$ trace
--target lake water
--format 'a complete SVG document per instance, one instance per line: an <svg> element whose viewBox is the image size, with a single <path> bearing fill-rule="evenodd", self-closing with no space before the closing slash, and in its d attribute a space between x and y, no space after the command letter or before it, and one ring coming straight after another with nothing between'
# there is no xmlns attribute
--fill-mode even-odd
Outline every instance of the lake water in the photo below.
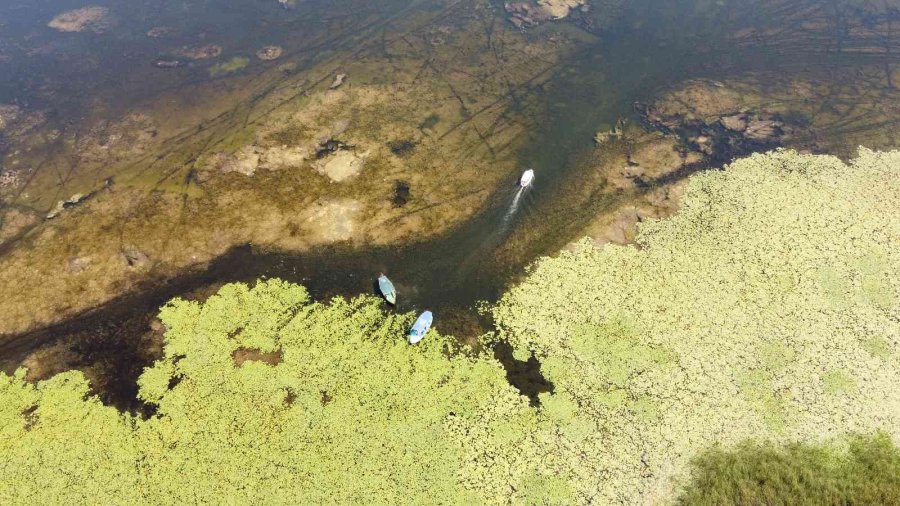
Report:
<svg viewBox="0 0 900 506"><path fill-rule="evenodd" d="M539 81L510 86L506 116L523 125L527 138L515 152L519 170L535 169L535 185L522 193L517 186L518 169L503 179L473 216L434 240L375 247L346 242L297 254L240 244L202 270L166 279L148 279L142 291L124 293L105 305L60 324L7 338L0 350L5 369L11 369L39 345L72 338L88 361L108 363L107 372L133 378L147 357L134 349L157 307L170 298L229 281L279 277L305 284L316 298L372 293L378 272L388 273L399 291L399 311L433 310L439 330L471 336L490 327L474 310L477 301L493 301L541 255L552 254L579 237L593 217L626 204L628 198L593 179L598 165L586 162L596 150L594 134L625 119L635 126L641 119L633 107L689 80L724 81L738 76L777 75L814 76L823 86L846 87L848 77L883 67L887 83L877 87L881 100L893 101L892 68L900 59L894 27L900 27L900 10L890 2L878 7L855 1L814 1L597 0L561 21L547 21L521 31L522 40L549 47L564 39L570 48ZM211 119L198 122L225 138L249 124L236 110L258 118L265 109L258 104L279 103L280 95L295 96L315 83L298 82L296 76L327 62L348 63L390 53L385 41L427 35L434 44L457 45L453 30L466 24L471 12L493 22L484 29L516 32L501 1L338 1L298 0L286 6L275 0L107 1L94 3L108 11L81 32L62 32L46 26L59 12L86 7L86 2L56 0L37 2L10 0L0 5L0 104L13 104L24 111L46 111L45 128L60 133L59 138L26 151L8 138L2 147L4 167L21 158L41 170L41 160L55 160L73 148L67 140L87 135L98 122L119 120L138 104L176 104L166 114L172 135L163 152L143 156L192 161L203 154L204 140L198 132L178 132L178 122L194 125L207 111ZM134 164L89 171L73 162L52 184L37 184L4 198L3 205L44 209L75 191L90 190L109 177L136 180ZM206 59L185 57L184 48L197 48L220 45L222 53ZM283 54L272 63L254 57L260 47L281 46ZM390 83L394 76L376 72L350 80ZM824 107L798 95L798 107L806 115ZM170 166L150 168L142 178L163 181ZM721 165L722 159L713 157L683 173ZM873 136L875 147L891 147L883 137ZM214 67L225 62L241 68ZM86 345L90 335L100 344ZM877 133L894 127L883 123Z"/></svg>

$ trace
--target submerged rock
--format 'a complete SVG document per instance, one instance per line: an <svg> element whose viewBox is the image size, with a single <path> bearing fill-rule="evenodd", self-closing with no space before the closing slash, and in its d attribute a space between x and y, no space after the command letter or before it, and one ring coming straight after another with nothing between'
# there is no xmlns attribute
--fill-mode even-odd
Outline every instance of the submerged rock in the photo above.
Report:
<svg viewBox="0 0 900 506"><path fill-rule="evenodd" d="M335 76L333 81L329 87L330 91L336 89L343 85L347 77L347 74L340 73Z"/></svg>
<svg viewBox="0 0 900 506"><path fill-rule="evenodd" d="M27 112L18 106L13 104L0 104L0 131L3 135L3 140L15 139L25 135L46 122L46 115L43 111Z"/></svg>
<svg viewBox="0 0 900 506"><path fill-rule="evenodd" d="M213 44L201 46L187 46L183 47L176 52L177 55L187 58L197 60L211 59L220 56L223 50L221 46Z"/></svg>
<svg viewBox="0 0 900 506"><path fill-rule="evenodd" d="M21 110L18 106L10 104L0 104L0 131L4 130L21 116Z"/></svg>
<svg viewBox="0 0 900 506"><path fill-rule="evenodd" d="M58 201L56 205L46 216L47 219L52 219L59 215L62 211L66 209L74 206L78 204L88 196L77 192L73 196L66 200Z"/></svg>
<svg viewBox="0 0 900 506"><path fill-rule="evenodd" d="M761 141L767 141L779 138L783 134L781 127L784 125L779 121L768 118L760 118L749 122L744 133L746 138Z"/></svg>
<svg viewBox="0 0 900 506"><path fill-rule="evenodd" d="M553 19L562 19L568 17L572 9L578 8L587 5L586 0L538 0L538 5Z"/></svg>
<svg viewBox="0 0 900 506"><path fill-rule="evenodd" d="M223 173L235 172L247 176L253 176L259 165L261 154L261 150L258 146L250 145L240 149L233 157L225 157L218 170Z"/></svg>
<svg viewBox="0 0 900 506"><path fill-rule="evenodd" d="M164 26L160 26L152 28L146 32L146 36L150 38L162 38L167 37L173 34L175 32L172 28Z"/></svg>
<svg viewBox="0 0 900 506"><path fill-rule="evenodd" d="M300 167L306 159L310 157L310 152L307 148L296 146L273 146L262 151L260 158L260 167L269 170L276 170L284 168Z"/></svg>
<svg viewBox="0 0 900 506"><path fill-rule="evenodd" d="M734 131L742 132L747 129L748 119L748 115L746 114L742 113L729 116L724 116L719 120L726 129Z"/></svg>
<svg viewBox="0 0 900 506"><path fill-rule="evenodd" d="M524 1L518 2L506 2L503 7L510 16L510 22L518 28L526 28L536 26L542 22L550 19L549 13L543 9L530 2Z"/></svg>
<svg viewBox="0 0 900 506"><path fill-rule="evenodd" d="M335 137L340 135L346 132L350 125L350 121L347 119L339 119L332 124L331 129L330 136Z"/></svg>
<svg viewBox="0 0 900 506"><path fill-rule="evenodd" d="M356 228L356 216L362 206L360 202L350 199L340 199L342 200L320 201L306 212L305 227L317 240L327 242L345 241L351 239Z"/></svg>
<svg viewBox="0 0 900 506"><path fill-rule="evenodd" d="M707 155L712 155L714 152L714 148L711 137L706 135L700 135L696 137L691 139L690 139L700 152Z"/></svg>
<svg viewBox="0 0 900 506"><path fill-rule="evenodd" d="M679 137L689 152L698 153L723 162L755 151L767 150L781 145L789 138L790 130L777 116L766 112L749 112L718 114L707 117L699 117L688 112L677 110L662 113L655 105L636 104L636 109L641 113L645 126Z"/></svg>
<svg viewBox="0 0 900 506"><path fill-rule="evenodd" d="M537 0L536 4L529 1L506 2L503 7L510 16L510 22L518 28L527 28L536 26L545 21L552 20L559 20L568 17L572 10L579 7L583 10L588 8L587 0Z"/></svg>
<svg viewBox="0 0 900 506"><path fill-rule="evenodd" d="M625 125L625 121L620 118L612 129L608 130L602 130L597 132L594 137L595 144L601 145L609 141L614 138L621 138L623 135L623 128Z"/></svg>
<svg viewBox="0 0 900 506"><path fill-rule="evenodd" d="M358 155L348 151L341 151L328 158L319 162L315 166L317 171L322 174L325 175L335 182L341 182L351 178L359 174L363 169L368 152Z"/></svg>
<svg viewBox="0 0 900 506"><path fill-rule="evenodd" d="M150 262L149 256L145 253L134 247L127 247L120 253L120 257L126 265L128 267L138 269L146 267Z"/></svg>
<svg viewBox="0 0 900 506"><path fill-rule="evenodd" d="M248 145L230 155L226 153L217 153L208 159L196 176L197 180L202 183L208 181L215 174L236 173L250 177L254 175L258 169L275 170L292 167L300 167L311 154L309 149L297 146L283 146L263 147L256 145Z"/></svg>
<svg viewBox="0 0 900 506"><path fill-rule="evenodd" d="M73 274L77 274L84 271L89 267L93 260L91 256L84 256L82 257L71 257L67 260L66 269L69 273Z"/></svg>
<svg viewBox="0 0 900 506"><path fill-rule="evenodd" d="M148 115L135 113L122 118L119 122L101 121L94 125L87 134L78 139L76 143L78 160L83 163L101 163L106 164L113 163L132 156L143 154L150 150L158 134L157 127Z"/></svg>
<svg viewBox="0 0 900 506"><path fill-rule="evenodd" d="M265 46L256 52L256 57L260 59L265 61L269 61L274 60L280 57L283 53L283 49L278 46Z"/></svg>
<svg viewBox="0 0 900 506"><path fill-rule="evenodd" d="M63 12L54 17L48 24L49 27L62 32L85 32L102 33L108 29L112 24L109 15L109 9L101 6L87 6L81 8Z"/></svg>
<svg viewBox="0 0 900 506"><path fill-rule="evenodd" d="M6 170L1 172L0 173L0 189L4 189L17 187L20 181L20 179L18 171L12 170Z"/></svg>

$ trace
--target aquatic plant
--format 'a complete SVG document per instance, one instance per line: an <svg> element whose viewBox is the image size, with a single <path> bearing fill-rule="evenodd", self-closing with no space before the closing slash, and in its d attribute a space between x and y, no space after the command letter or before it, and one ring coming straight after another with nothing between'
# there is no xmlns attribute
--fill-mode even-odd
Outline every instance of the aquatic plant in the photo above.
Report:
<svg viewBox="0 0 900 506"><path fill-rule="evenodd" d="M209 68L208 72L211 77L214 77L231 73L241 70L249 64L250 60L248 57L242 56L236 56L224 62L218 63Z"/></svg>
<svg viewBox="0 0 900 506"><path fill-rule="evenodd" d="M190 503L226 500L244 502L264 498L267 503L433 503L449 498L462 503L469 494L452 477L462 465L463 448L443 433L447 420L469 418L499 397L518 402L504 378L501 366L488 357L446 356L456 342L433 332L417 348L409 347L403 336L411 318L383 314L376 299L334 300L328 305L310 303L305 288L275 280L249 287L241 284L227 285L205 303L176 300L162 309L160 316L166 327L165 357L146 370L139 381L141 399L158 407L156 415L147 420L121 414L87 395L88 385L80 373L71 372L33 386L24 382L23 372L2 377L0 497L3 503L130 502ZM236 363L234 356L244 349L279 355L279 360Z"/></svg>
<svg viewBox="0 0 900 506"><path fill-rule="evenodd" d="M864 151L849 166L836 158L781 151L737 161L723 171L700 174L691 180L680 212L673 219L643 223L636 247L584 245L543 261L493 309L499 331L489 338L508 340L519 360L535 355L554 392L541 393L536 408L507 383L503 369L492 357L459 348L454 339L432 332L418 347L407 346L403 335L413 315L386 314L372 297L313 303L303 287L276 280L227 285L204 303L176 299L160 311L166 330L164 356L139 377L139 397L157 409L147 420L120 413L91 397L82 373L70 372L37 384L26 383L23 371L0 377L0 499L5 503L139 502L402 503L626 504L675 501L683 484L685 500L710 502L737 489L748 498L806 492L750 482L770 455L789 478L826 466L839 498L896 497L893 481L869 495L845 487L841 472L864 478L869 469L896 469L897 459L882 439L876 439L875 468L858 457L851 465L811 462L804 447L769 452L769 444L820 442L851 431L900 438L897 351L900 340L900 219L900 154ZM715 482L715 472L737 468L750 470Z"/></svg>
<svg viewBox="0 0 900 506"><path fill-rule="evenodd" d="M689 457L717 442L727 447L749 438L777 441L818 441L849 430L868 432L883 429L893 438L900 436L895 386L900 379L900 369L891 364L900 343L900 281L895 274L900 271L900 154L864 151L848 165L835 158L780 151L736 161L722 172L701 173L691 179L678 214L667 220L642 223L637 246L606 246L600 249L584 242L578 250L539 261L523 284L511 290L493 311L503 337L511 342L521 357L534 352L557 396L570 400L564 419L582 418L594 426L587 437L558 436L544 447L566 467L579 502L636 503L641 498L665 498L673 483L686 478Z"/></svg>

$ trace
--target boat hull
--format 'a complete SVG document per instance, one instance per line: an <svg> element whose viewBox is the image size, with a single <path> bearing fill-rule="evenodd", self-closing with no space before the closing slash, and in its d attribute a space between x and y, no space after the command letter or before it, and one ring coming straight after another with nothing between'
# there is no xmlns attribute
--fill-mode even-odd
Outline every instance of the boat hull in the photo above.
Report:
<svg viewBox="0 0 900 506"><path fill-rule="evenodd" d="M411 344L415 344L422 340L432 325L433 320L433 316L430 311L426 311L421 314L413 325L408 335L409 343Z"/></svg>
<svg viewBox="0 0 900 506"><path fill-rule="evenodd" d="M396 291L392 283L386 276L383 275L378 278L379 291L380 290L384 298L392 305L396 303Z"/></svg>
<svg viewBox="0 0 900 506"><path fill-rule="evenodd" d="M523 188L530 186L534 179L534 171L531 169L525 171L522 175L520 179L520 186Z"/></svg>

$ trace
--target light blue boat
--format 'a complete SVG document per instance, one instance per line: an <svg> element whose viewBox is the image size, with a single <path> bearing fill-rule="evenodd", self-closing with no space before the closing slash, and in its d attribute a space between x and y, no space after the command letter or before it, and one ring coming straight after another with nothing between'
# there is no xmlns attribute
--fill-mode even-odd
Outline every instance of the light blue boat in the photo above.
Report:
<svg viewBox="0 0 900 506"><path fill-rule="evenodd" d="M421 341L432 325L433 317L431 311L426 311L421 314L413 325L408 336L410 344L415 344Z"/></svg>
<svg viewBox="0 0 900 506"><path fill-rule="evenodd" d="M378 283L379 289L386 300L391 304L396 304L396 291L391 281L383 274L381 274L378 279Z"/></svg>

